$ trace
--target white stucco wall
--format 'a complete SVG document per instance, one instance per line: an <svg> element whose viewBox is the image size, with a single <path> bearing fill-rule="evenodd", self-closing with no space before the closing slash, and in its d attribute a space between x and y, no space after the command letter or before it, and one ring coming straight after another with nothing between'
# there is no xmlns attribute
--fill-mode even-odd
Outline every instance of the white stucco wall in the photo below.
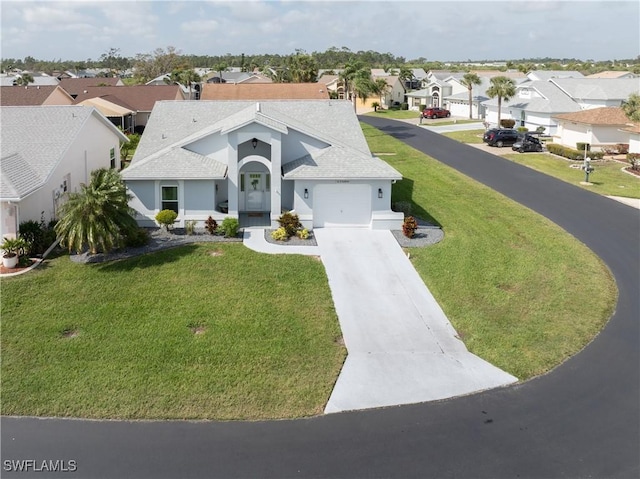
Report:
<svg viewBox="0 0 640 479"><path fill-rule="evenodd" d="M68 192L78 191L81 183L88 183L91 171L104 167L110 168L110 149L115 148L116 166L120 165L119 148L120 143L117 134L92 114L83 126L60 162L50 175L44 186L22 200L19 204L18 222L30 220L39 221L43 215L46 223L55 218L56 204L60 205L63 200L63 192L61 186L66 182ZM56 203L56 193L59 193L59 198Z"/></svg>
<svg viewBox="0 0 640 479"><path fill-rule="evenodd" d="M631 133L629 137L629 153L640 153L640 133Z"/></svg>

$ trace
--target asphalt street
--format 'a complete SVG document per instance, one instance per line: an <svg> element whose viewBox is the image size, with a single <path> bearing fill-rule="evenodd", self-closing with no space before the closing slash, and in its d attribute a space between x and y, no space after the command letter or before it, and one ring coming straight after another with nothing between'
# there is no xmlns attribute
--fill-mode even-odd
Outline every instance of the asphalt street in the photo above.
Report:
<svg viewBox="0 0 640 479"><path fill-rule="evenodd" d="M365 121L547 217L591 248L609 266L620 290L616 312L602 332L584 350L544 376L519 384L449 400L365 411L333 414L310 419L260 422L160 422L93 421L2 417L2 477L51 477L44 472L12 473L9 461L21 459L75 461L75 472L63 472L52 477L157 478L221 477L263 478L316 477L357 478L367 477L402 478L636 478L640 476L640 326L640 217L638 210L565 183L408 123L362 116Z"/></svg>

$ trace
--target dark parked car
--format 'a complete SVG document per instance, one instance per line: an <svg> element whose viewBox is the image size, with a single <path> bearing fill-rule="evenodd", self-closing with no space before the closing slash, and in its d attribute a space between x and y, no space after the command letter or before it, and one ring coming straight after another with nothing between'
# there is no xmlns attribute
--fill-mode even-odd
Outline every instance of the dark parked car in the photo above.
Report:
<svg viewBox="0 0 640 479"><path fill-rule="evenodd" d="M524 134L517 142L512 145L512 150L517 151L521 153L528 152L539 152L543 151L543 146L539 139L535 137L528 134Z"/></svg>
<svg viewBox="0 0 640 479"><path fill-rule="evenodd" d="M499 130L498 128L494 128L486 130L483 136L483 142L487 143L489 139L493 134Z"/></svg>
<svg viewBox="0 0 640 479"><path fill-rule="evenodd" d="M489 146L493 146L502 147L506 145L512 145L518 141L520 135L516 130L510 129L498 129L494 131L489 133L486 142Z"/></svg>
<svg viewBox="0 0 640 479"><path fill-rule="evenodd" d="M427 118L441 118L450 117L451 115L450 110L434 107L426 108L422 111L422 117Z"/></svg>

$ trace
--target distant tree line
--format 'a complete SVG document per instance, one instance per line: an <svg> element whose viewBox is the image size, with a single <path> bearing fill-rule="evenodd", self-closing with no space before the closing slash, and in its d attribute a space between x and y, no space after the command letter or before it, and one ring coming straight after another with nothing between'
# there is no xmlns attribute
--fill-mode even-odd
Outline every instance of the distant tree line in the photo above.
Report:
<svg viewBox="0 0 640 479"><path fill-rule="evenodd" d="M230 67L240 68L243 72L258 70L275 77L275 81L315 81L309 74L315 70L333 70L344 69L346 65L360 64L370 68L395 69L406 68L422 68L426 71L435 70L466 71L483 68L477 65L487 64L487 69L497 69L491 64L504 63L500 70L515 69L522 71L541 70L570 70L588 74L609 70L628 70L640 75L640 58L600 61L559 58L535 58L512 60L488 60L460 62L449 62L429 61L424 57L408 60L404 57L372 51L353 51L346 47L332 47L323 52L308 53L300 48L290 55L270 54L259 54L251 55L227 53L223 55L196 55L184 54L171 45L148 53L139 53L132 57L122 57L119 48L111 48L97 59L75 60L43 60L28 56L23 59L7 58L0 59L0 68L4 73L13 69L51 73L66 70L77 73L88 68L105 69L103 76L123 75L126 71L135 71L136 82L144 82L163 74L200 67L221 71Z"/></svg>

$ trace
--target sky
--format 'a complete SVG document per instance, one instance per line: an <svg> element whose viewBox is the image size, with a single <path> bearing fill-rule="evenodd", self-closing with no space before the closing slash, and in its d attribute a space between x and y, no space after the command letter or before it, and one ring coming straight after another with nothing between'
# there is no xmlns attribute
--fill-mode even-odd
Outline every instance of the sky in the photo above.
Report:
<svg viewBox="0 0 640 479"><path fill-rule="evenodd" d="M121 56L132 57L139 53L151 53L157 48L176 47L182 54L211 55L293 54L298 49L310 53L345 47L354 52L371 50L411 60L422 57L429 61L512 60L550 57L597 61L636 58L640 53L640 1L519 0L497 1L426 0L416 1L296 1L292 0L232 1L185 0L181 1L44 1L0 0L1 31L0 58L22 58L31 56L39 60L96 60L113 48L118 48Z"/></svg>

